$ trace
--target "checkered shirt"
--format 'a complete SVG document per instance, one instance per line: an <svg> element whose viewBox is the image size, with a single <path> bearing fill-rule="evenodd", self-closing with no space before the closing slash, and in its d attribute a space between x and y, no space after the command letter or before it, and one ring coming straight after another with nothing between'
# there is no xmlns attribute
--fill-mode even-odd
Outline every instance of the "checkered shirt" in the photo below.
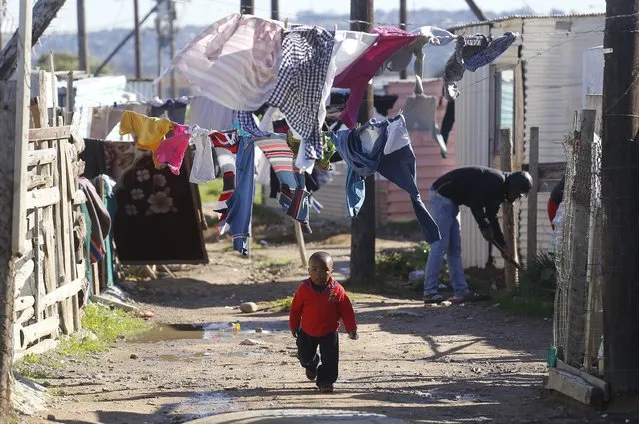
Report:
<svg viewBox="0 0 639 424"><path fill-rule="evenodd" d="M334 43L334 36L325 29L315 26L305 26L299 25L285 32L282 47L282 60L278 75L278 82L268 102L272 106L279 107L286 117L288 124L305 140L305 155L307 160L313 160L322 157L322 151L321 124L318 117L322 93L325 83Z"/></svg>

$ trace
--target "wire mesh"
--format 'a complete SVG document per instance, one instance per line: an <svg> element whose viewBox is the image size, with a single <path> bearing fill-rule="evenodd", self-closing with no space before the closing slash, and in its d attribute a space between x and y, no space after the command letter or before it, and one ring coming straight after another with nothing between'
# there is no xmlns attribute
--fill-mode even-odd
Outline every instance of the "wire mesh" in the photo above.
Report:
<svg viewBox="0 0 639 424"><path fill-rule="evenodd" d="M597 362L598 347L603 333L603 326L601 298L601 190L601 140L596 134L583 134L579 131L574 131L566 140L564 144L567 158L565 184L562 205L563 212L562 216L561 239L555 249L555 258L557 271L557 285L555 298L554 333L554 343L557 348L559 358L576 368L585 368L592 371ZM594 116L589 115L593 122L589 125L582 124L582 128L594 129Z"/></svg>

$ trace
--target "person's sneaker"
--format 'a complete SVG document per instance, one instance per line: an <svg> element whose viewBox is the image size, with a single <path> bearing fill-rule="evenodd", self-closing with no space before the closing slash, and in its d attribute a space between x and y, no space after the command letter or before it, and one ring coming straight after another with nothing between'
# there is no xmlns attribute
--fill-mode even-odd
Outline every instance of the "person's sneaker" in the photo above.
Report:
<svg viewBox="0 0 639 424"><path fill-rule="evenodd" d="M321 393L333 393L334 389L333 385L329 385L327 386L323 386L319 387L320 394Z"/></svg>
<svg viewBox="0 0 639 424"><path fill-rule="evenodd" d="M424 295L423 300L424 300L424 304L438 304L446 300L442 295L435 293L436 294L432 294Z"/></svg>
<svg viewBox="0 0 639 424"><path fill-rule="evenodd" d="M311 381L315 380L317 376L317 371L312 369L313 368L306 368L306 377Z"/></svg>
<svg viewBox="0 0 639 424"><path fill-rule="evenodd" d="M471 302L476 301L474 302L490 300L490 296L480 294L472 292L467 292L461 295L456 295L448 299L448 301L454 304L458 304L467 302Z"/></svg>

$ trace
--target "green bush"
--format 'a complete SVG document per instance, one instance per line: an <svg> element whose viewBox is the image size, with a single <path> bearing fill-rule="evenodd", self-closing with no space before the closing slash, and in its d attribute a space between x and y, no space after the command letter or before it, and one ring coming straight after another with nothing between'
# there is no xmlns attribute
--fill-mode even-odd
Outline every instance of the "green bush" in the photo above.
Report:
<svg viewBox="0 0 639 424"><path fill-rule="evenodd" d="M519 285L511 291L500 294L497 298L503 309L507 310L514 313L526 315L551 316L553 312L556 283L556 267L552 255L546 252L540 252L535 258L533 262L526 265L520 274Z"/></svg>
<svg viewBox="0 0 639 424"><path fill-rule="evenodd" d="M427 262L430 249L429 245L425 242L421 242L412 248L396 249L386 249L379 252L376 257L376 274L378 279L408 280L409 275L412 271L423 270ZM449 282L446 264L442 263L440 274L440 282L445 283ZM423 279L419 279L418 281L414 281L410 288L418 291L423 291Z"/></svg>

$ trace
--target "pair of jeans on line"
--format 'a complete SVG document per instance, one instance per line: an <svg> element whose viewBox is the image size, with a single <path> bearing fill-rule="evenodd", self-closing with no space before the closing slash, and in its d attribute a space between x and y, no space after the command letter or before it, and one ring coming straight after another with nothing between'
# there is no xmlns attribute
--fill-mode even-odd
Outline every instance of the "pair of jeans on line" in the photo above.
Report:
<svg viewBox="0 0 639 424"><path fill-rule="evenodd" d="M465 278L461 254L461 236L459 216L459 207L449 199L431 188L429 193L428 210L439 228L441 239L430 244L430 251L425 269L424 296L438 293L440 268L445 254L446 256L451 282L455 296L461 296L468 292L468 284Z"/></svg>
<svg viewBox="0 0 639 424"><path fill-rule="evenodd" d="M418 222L421 228L424 240L430 244L440 239L438 227L423 203L416 182L416 159L403 115L398 115L380 122L375 119L370 120L354 130L346 130L330 133L334 143L340 155L348 166L346 185L346 202L348 214L352 217L357 215L364 201L365 195L365 178L377 172L384 177L408 193Z"/></svg>

